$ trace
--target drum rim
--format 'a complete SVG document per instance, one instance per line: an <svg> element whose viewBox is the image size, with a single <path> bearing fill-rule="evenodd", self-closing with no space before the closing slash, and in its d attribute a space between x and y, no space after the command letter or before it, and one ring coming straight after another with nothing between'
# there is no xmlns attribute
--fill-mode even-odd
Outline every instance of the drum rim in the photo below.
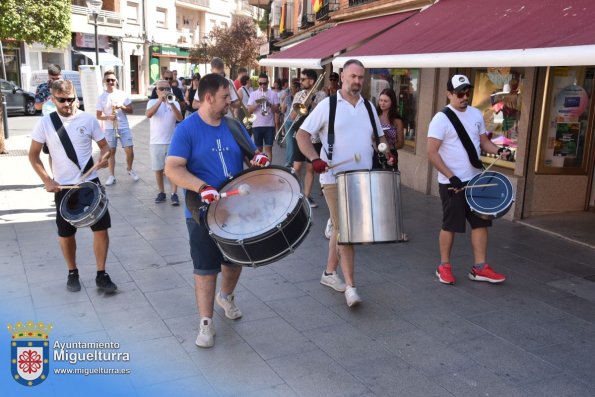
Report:
<svg viewBox="0 0 595 397"><path fill-rule="evenodd" d="M68 198L79 190L71 189L65 194L60 204L59 210L61 217L73 226L78 228L83 227L91 226L99 221L103 216L107 210L109 201L106 194L104 192L101 185L91 181L86 181L79 184L78 186L92 189L96 194L93 201L89 207L92 207L92 210L82 216L79 216L73 219L65 216L65 211L67 215L71 213L67 210L63 210L66 206L68 202ZM101 207L98 214L93 213L100 207ZM105 201L105 205L101 205L103 201Z"/></svg>
<svg viewBox="0 0 595 397"><path fill-rule="evenodd" d="M357 169L353 170L341 171L335 174L335 177L338 177L342 175L346 175L352 173L352 174L359 173L373 173L371 172L385 173L400 174L400 171L396 170L384 169Z"/></svg>
<svg viewBox="0 0 595 397"><path fill-rule="evenodd" d="M467 186L473 186L476 182L482 178L490 176L494 177L501 182L506 189L506 198L496 207L487 209L482 207L483 208L478 209L477 202L473 198L474 189L466 189L465 196L466 201L472 211L477 214L495 218L502 216L509 211L514 201L514 193L512 183L506 175L500 172L494 171L486 171L475 175L472 179L468 181Z"/></svg>
<svg viewBox="0 0 595 397"><path fill-rule="evenodd" d="M285 225L288 220L292 218L291 214L295 215L300 207L299 201L304 198L303 195L300 182L296 175L294 170L289 168L276 165L271 165L267 167L251 167L240 172L222 183L219 188L219 192L222 193L227 191L226 187L233 182L245 175L257 172L266 172L272 170L277 170L282 171L284 175L288 174L292 176L297 188L299 188L299 195L295 206L286 214L287 216L280 222L276 222L275 226L280 224ZM222 237L213 230L209 224L209 219L214 218L214 214L210 214L212 210L214 212L217 207L217 201L208 205L205 216L205 226L213 239L215 235L221 241L249 241L264 235L271 235L270 232L274 230L274 229L267 230L264 232L245 239L231 238ZM219 226L217 230L222 230ZM231 233L227 233L226 234L231 235Z"/></svg>

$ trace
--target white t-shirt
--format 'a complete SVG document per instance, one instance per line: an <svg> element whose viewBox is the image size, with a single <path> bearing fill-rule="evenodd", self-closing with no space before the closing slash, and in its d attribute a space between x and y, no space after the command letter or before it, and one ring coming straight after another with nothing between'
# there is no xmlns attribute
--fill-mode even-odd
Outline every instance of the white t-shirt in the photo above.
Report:
<svg viewBox="0 0 595 397"><path fill-rule="evenodd" d="M331 184L336 183L335 175L340 172L345 171L363 169L371 170L372 166L372 158L375 144L372 124L361 96L355 107L341 97L341 92L337 91L337 106L334 125L335 139L333 153L333 164L353 158L357 153L360 157L360 161L346 163L320 175L320 184ZM324 148L320 154L321 159L328 162L328 124L330 100L325 97L309 114L300 128L312 135L319 135ZM377 113L372 111L379 137L384 135Z"/></svg>
<svg viewBox="0 0 595 397"><path fill-rule="evenodd" d="M268 115L263 117L261 108L260 104L254 112L256 116L256 120L252 124L253 127L275 127L275 114L268 105ZM253 91L250 95L248 106L251 106L257 104L256 100L266 97L268 102L273 105L279 105L279 101L277 93L269 89L263 92L259 90Z"/></svg>
<svg viewBox="0 0 595 397"><path fill-rule="evenodd" d="M92 141L99 141L105 138L104 134L96 118L91 114L80 111L76 111L75 115L68 117L60 117L76 153L79 164L79 168L69 159L57 133L53 125L49 115L42 117L32 131L31 137L34 141L47 144L52 160L52 171L55 181L62 185L75 184L79 182L83 170L92 154ZM85 180L90 180L97 177L97 173L94 170Z"/></svg>
<svg viewBox="0 0 595 397"><path fill-rule="evenodd" d="M468 155L453 125L443 112L438 112L430 122L428 132L428 137L437 139L442 141L438 152L447 167L463 182L469 181L480 171L471 165ZM486 129L483 117L481 111L476 108L470 106L463 112L458 111L449 105L449 107L457 116L465 128L479 156L480 152L480 135L486 133ZM448 178L438 171L438 182L442 184L450 184Z"/></svg>
<svg viewBox="0 0 595 397"><path fill-rule="evenodd" d="M111 94L105 91L99 96L97 101L96 110L101 111L106 115L112 115L113 111L112 106L128 105L132 102L125 92L115 89ZM129 126L126 114L120 109L116 111L119 128L129 128ZM104 120L104 129L113 129L112 121L108 120Z"/></svg>
<svg viewBox="0 0 595 397"><path fill-rule="evenodd" d="M150 119L150 144L170 144L176 125L176 116L173 110L171 109L170 104L165 103L161 103L157 111ZM147 109L152 108L160 99L150 99L147 104ZM177 101L172 104L180 111L180 105Z"/></svg>
<svg viewBox="0 0 595 397"><path fill-rule="evenodd" d="M228 81L230 85L229 89L230 93L230 98L232 103L239 99L234 88L235 88L234 83L231 79L226 78ZM198 89L195 94L193 99L197 101L200 101L198 91ZM234 118L231 108L228 111L227 116Z"/></svg>

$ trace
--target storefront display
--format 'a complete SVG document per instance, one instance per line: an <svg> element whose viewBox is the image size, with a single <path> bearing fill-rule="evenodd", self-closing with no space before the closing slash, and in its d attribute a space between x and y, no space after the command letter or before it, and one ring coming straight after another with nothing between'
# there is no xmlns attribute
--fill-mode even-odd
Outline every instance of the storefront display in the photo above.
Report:
<svg viewBox="0 0 595 397"><path fill-rule="evenodd" d="M589 117L592 107L592 96L595 68L591 67L554 67L549 69L546 80L545 107L540 128L539 149L539 158L537 162L537 173L587 174L587 154L592 141L592 128L588 128L589 124Z"/></svg>

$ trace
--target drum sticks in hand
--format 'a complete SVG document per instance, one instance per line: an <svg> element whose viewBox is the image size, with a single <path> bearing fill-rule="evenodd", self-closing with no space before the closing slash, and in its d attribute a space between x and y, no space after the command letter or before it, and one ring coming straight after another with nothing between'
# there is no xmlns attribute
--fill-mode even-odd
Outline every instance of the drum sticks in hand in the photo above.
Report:
<svg viewBox="0 0 595 397"><path fill-rule="evenodd" d="M222 192L220 195L221 198L224 198L237 195L243 196L249 194L250 192L250 186L246 184L242 184L236 189L225 192Z"/></svg>
<svg viewBox="0 0 595 397"><path fill-rule="evenodd" d="M352 158L333 164L328 167L329 170L347 163L354 162L359 163L359 162L361 159L361 157L359 153L355 153Z"/></svg>
<svg viewBox="0 0 595 397"><path fill-rule="evenodd" d="M489 187L496 186L499 184L493 183L489 184L484 184L472 185L464 186L463 189L480 188L485 187ZM449 187L448 190L454 190L457 188L451 187Z"/></svg>

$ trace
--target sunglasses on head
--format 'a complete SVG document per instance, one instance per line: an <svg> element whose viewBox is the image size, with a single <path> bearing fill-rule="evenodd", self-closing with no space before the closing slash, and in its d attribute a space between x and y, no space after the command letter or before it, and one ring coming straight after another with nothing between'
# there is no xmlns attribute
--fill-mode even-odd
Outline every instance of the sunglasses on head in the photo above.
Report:
<svg viewBox="0 0 595 397"><path fill-rule="evenodd" d="M116 81L116 79L106 79L106 82L109 83L115 83Z"/></svg>
<svg viewBox="0 0 595 397"><path fill-rule="evenodd" d="M464 90L466 91L463 91L456 93L457 98L461 99L466 96L469 97L470 97L471 94L469 90Z"/></svg>
<svg viewBox="0 0 595 397"><path fill-rule="evenodd" d="M63 103L68 102L70 104L71 104L77 99L73 97L69 98L59 97L55 97L55 98L59 103Z"/></svg>

